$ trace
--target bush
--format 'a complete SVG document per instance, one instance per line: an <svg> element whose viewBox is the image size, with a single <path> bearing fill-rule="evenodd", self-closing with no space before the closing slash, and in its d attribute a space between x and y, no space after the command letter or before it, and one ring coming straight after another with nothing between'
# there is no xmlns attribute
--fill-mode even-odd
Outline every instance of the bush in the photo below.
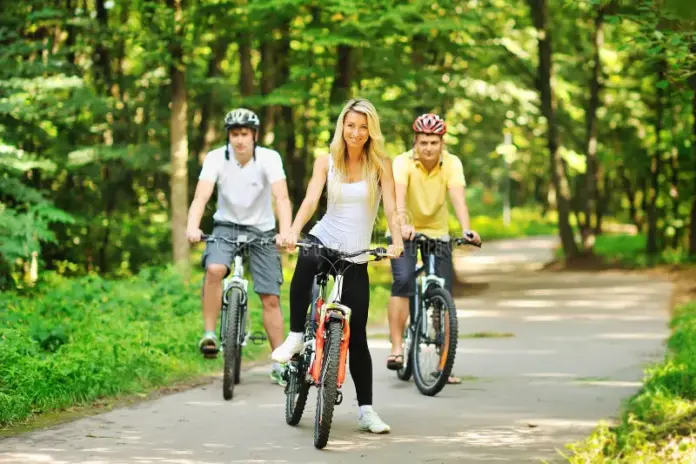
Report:
<svg viewBox="0 0 696 464"><path fill-rule="evenodd" d="M568 458L570 463L637 462L692 462L696 452L696 300L677 309L676 314L671 323L673 333L668 342L669 351L663 362L646 370L644 387L626 403L619 425L613 428L604 423L586 440L569 446L574 454Z"/></svg>
<svg viewBox="0 0 696 464"><path fill-rule="evenodd" d="M0 295L0 359L0 425L6 425L23 419L33 414L91 402L101 397L142 391L188 377L220 369L220 363L203 360L196 349L196 343L201 333L200 298L200 281L187 286L172 270L151 268L128 280L111 281L92 276L76 279L59 279L50 287L25 297L11 291Z"/></svg>

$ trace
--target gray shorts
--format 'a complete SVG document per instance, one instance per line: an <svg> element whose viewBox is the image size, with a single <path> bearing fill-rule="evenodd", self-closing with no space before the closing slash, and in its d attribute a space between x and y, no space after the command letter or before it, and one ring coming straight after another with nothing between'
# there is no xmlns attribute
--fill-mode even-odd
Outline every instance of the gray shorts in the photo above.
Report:
<svg viewBox="0 0 696 464"><path fill-rule="evenodd" d="M253 281L254 292L261 295L273 295L280 296L280 289L283 282L283 276L280 256L275 246L262 246L258 243L245 248L242 254L244 260L248 265ZM230 273L236 247L221 240L208 242L200 264L206 269L210 264L220 264L227 267L227 275ZM234 241L239 235L246 235L250 238L255 237L273 237L277 233L273 230L264 232L252 227L237 225L215 223L212 235L221 236Z"/></svg>

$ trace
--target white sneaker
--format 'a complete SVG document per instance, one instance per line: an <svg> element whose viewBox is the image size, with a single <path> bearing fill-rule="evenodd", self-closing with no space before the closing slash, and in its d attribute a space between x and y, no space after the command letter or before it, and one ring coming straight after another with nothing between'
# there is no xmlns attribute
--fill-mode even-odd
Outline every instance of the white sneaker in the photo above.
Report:
<svg viewBox="0 0 696 464"><path fill-rule="evenodd" d="M271 357L273 361L283 364L289 362L292 357L302 351L303 346L302 335L301 333L297 334L291 332L283 343L273 351Z"/></svg>
<svg viewBox="0 0 696 464"><path fill-rule="evenodd" d="M374 410L368 410L363 413L359 420L360 430L367 431L378 434L389 433L391 429L390 426L382 421Z"/></svg>

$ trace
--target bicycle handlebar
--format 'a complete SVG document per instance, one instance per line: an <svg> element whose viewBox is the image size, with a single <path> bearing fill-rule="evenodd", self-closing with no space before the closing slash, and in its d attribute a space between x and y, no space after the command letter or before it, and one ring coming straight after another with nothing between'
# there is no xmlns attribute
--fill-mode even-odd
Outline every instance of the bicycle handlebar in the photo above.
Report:
<svg viewBox="0 0 696 464"><path fill-rule="evenodd" d="M463 245L471 245L480 248L482 243L477 243L473 242L474 236L472 232L466 232L463 237L457 237L446 240L439 239L433 238L421 233L416 233L414 237L414 241L427 241L438 242L453 243L458 246Z"/></svg>
<svg viewBox="0 0 696 464"><path fill-rule="evenodd" d="M244 240L232 240L227 238L223 236L218 236L206 234L201 234L201 239L207 242L212 242L216 240L221 240L229 244L234 245L249 245L253 243L258 243L261 245L270 245L276 243L275 237L268 238L264 238L256 236L250 239Z"/></svg>
<svg viewBox="0 0 696 464"><path fill-rule="evenodd" d="M348 253L342 252L333 248L328 247L316 242L307 242L301 241L296 244L299 247L310 249L311 248L324 249L336 254L343 259L353 258L363 254L368 254L375 257L375 261L390 257L387 253L387 249L383 247L379 247L370 249L366 249Z"/></svg>

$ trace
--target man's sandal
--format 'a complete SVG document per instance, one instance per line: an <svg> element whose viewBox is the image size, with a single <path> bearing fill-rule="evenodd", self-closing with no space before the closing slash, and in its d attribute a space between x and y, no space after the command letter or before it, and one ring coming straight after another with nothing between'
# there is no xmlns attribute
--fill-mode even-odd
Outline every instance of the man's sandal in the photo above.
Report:
<svg viewBox="0 0 696 464"><path fill-rule="evenodd" d="M387 359L387 368L390 370L398 370L402 368L404 363L403 360L403 356L404 355L401 354L397 355L389 355Z"/></svg>

